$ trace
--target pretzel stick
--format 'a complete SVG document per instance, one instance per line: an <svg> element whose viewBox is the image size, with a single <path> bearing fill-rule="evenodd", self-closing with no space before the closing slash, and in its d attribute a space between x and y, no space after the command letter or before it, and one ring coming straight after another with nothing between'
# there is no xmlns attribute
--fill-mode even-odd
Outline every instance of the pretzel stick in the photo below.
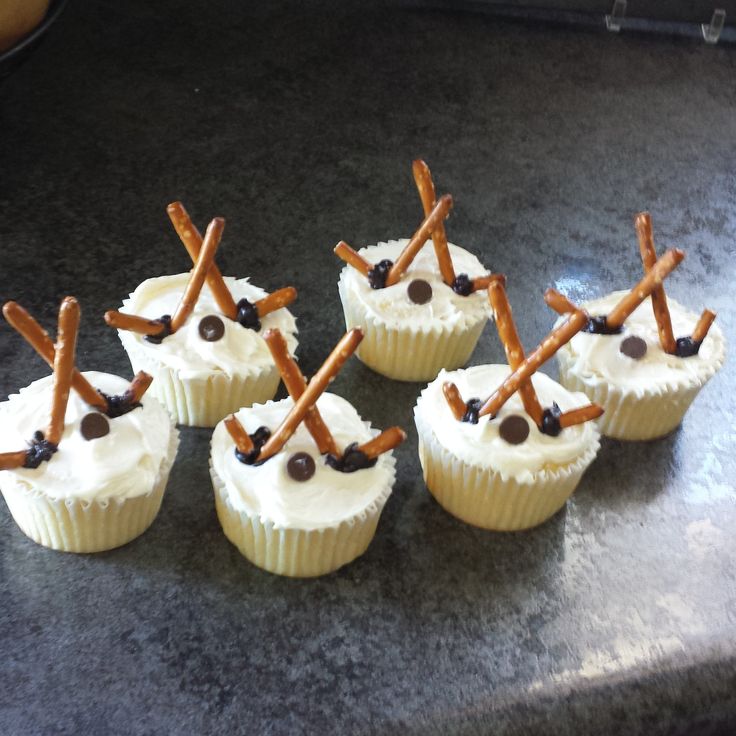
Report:
<svg viewBox="0 0 736 736"><path fill-rule="evenodd" d="M316 374L312 378L303 394L296 400L290 412L264 445L258 459L265 460L278 453L293 434L310 409L332 381L348 358L353 354L363 337L363 331L359 328L353 328L343 336Z"/></svg>
<svg viewBox="0 0 736 736"><path fill-rule="evenodd" d="M307 387L307 382L297 364L288 351L286 340L278 329L269 329L262 336L268 346L277 368L291 397L295 402L303 394ZM317 445L320 454L330 453L339 458L341 454L329 430L325 424L316 406L312 406L305 417L305 425Z"/></svg>
<svg viewBox="0 0 736 736"><path fill-rule="evenodd" d="M55 356L55 347L48 334L28 312L15 302L6 302L3 308L3 314L8 322L34 349L47 364L53 367ZM103 412L107 412L107 404L105 400L81 373L75 368L72 375L72 387L86 403Z"/></svg>
<svg viewBox="0 0 736 736"><path fill-rule="evenodd" d="M355 448L364 453L369 459L373 459L384 453L393 449L400 444L406 439L406 434L399 426L394 426L382 432L377 436L371 440Z"/></svg>
<svg viewBox="0 0 736 736"><path fill-rule="evenodd" d="M716 317L716 313L706 308L701 315L692 334L691 339L697 343L701 343L707 335L712 324Z"/></svg>
<svg viewBox="0 0 736 736"><path fill-rule="evenodd" d="M497 274L493 273L488 275L475 278L471 280L472 290L474 292L486 289L492 284L490 283L498 282L505 287L506 283L506 278L504 274Z"/></svg>
<svg viewBox="0 0 736 736"><path fill-rule="evenodd" d="M126 392L130 396L132 403L138 403L150 386L153 380L152 376L144 371L139 371L131 382Z"/></svg>
<svg viewBox="0 0 736 736"><path fill-rule="evenodd" d="M175 229L193 262L196 263L201 249L203 240L201 235L189 216L182 203L177 201L168 205L167 212ZM213 262L208 272L206 280L215 300L223 314L233 320L237 318L237 306L216 264Z"/></svg>
<svg viewBox="0 0 736 736"><path fill-rule="evenodd" d="M547 305L560 315L563 315L575 312L578 308L565 296L553 288L548 288L544 294L544 299Z"/></svg>
<svg viewBox="0 0 736 736"><path fill-rule="evenodd" d="M577 424L581 424L587 421L598 418L604 413L604 409L600 406L592 403L577 409L566 412L560 415L558 420L561 428L566 428Z"/></svg>
<svg viewBox="0 0 736 736"><path fill-rule="evenodd" d="M504 404L518 389L521 384L526 380L545 362L554 355L560 347L566 343L588 323L588 316L583 312L578 310L571 315L558 327L549 334L542 342L501 385L480 409L479 416L491 415L495 416Z"/></svg>
<svg viewBox="0 0 736 736"><path fill-rule="evenodd" d="M208 226L203 244L184 293L171 320L170 329L173 334L184 324L192 312L200 295L207 274L212 263L224 229L224 222L223 218L215 217Z"/></svg>
<svg viewBox="0 0 736 736"><path fill-rule="evenodd" d="M443 195L427 216L414 234L389 271L386 280L386 285L390 286L396 284L426 242L430 235L436 228L448 215L453 205L453 201L451 195Z"/></svg>
<svg viewBox="0 0 736 736"><path fill-rule="evenodd" d="M0 471L15 469L23 466L27 456L27 452L24 450L16 452L10 452L0 453Z"/></svg>
<svg viewBox="0 0 736 736"><path fill-rule="evenodd" d="M664 287L660 284L652 290L651 297L653 310L658 329L660 343L665 353L674 354L676 350L676 341L674 335ZM654 266L657 261L656 251L653 240L651 217L649 213L641 212L635 218L635 226L638 236L641 259L646 273Z"/></svg>
<svg viewBox="0 0 736 736"><path fill-rule="evenodd" d="M234 442L239 452L247 455L253 451L254 447L252 440L247 432L235 415L232 414L226 418L224 422L227 430Z"/></svg>
<svg viewBox="0 0 736 736"><path fill-rule="evenodd" d="M663 280L675 269L684 258L684 253L678 249L670 249L652 266L642 280L626 294L608 315L606 319L607 326L613 329L621 327L630 314L650 295L657 286L661 285Z"/></svg>
<svg viewBox="0 0 736 736"><path fill-rule="evenodd" d="M134 315L123 313L113 310L105 312L104 319L107 324L114 328L133 332L144 335L154 336L163 332L166 328L165 324L157 320L152 320Z"/></svg>
<svg viewBox="0 0 736 736"><path fill-rule="evenodd" d="M461 422L466 412L466 404L462 399L459 391L454 383L450 382L445 382L442 387L443 393L448 404L456 420Z"/></svg>
<svg viewBox="0 0 736 736"><path fill-rule="evenodd" d="M495 320L499 336L503 344L509 365L513 372L517 370L526 357L514 322L511 308L504 287L500 282L495 281L488 288L488 296L495 315ZM520 383L519 392L526 412L539 428L542 423L543 410L530 379Z"/></svg>
<svg viewBox="0 0 736 736"><path fill-rule="evenodd" d="M60 306L58 320L57 340L54 360L53 375L53 389L51 414L45 438L51 444L58 445L64 429L64 421L71 385L72 374L74 367L76 342L80 316L78 301L72 297L65 297Z"/></svg>
<svg viewBox="0 0 736 736"><path fill-rule="evenodd" d="M266 315L290 304L297 298L297 290L293 287L285 287L270 294L255 302L255 306L259 317L263 317Z"/></svg>
<svg viewBox="0 0 736 736"><path fill-rule="evenodd" d="M369 272L374 266L365 259L357 252L346 243L341 241L334 247L334 253L346 263L354 268L367 278Z"/></svg>
<svg viewBox="0 0 736 736"><path fill-rule="evenodd" d="M444 223L441 220L431 234L436 255L442 279L447 285L451 285L455 279L455 272L448 244ZM425 217L430 214L436 203L436 192L429 168L423 160L414 160L412 167L415 182L421 199Z"/></svg>

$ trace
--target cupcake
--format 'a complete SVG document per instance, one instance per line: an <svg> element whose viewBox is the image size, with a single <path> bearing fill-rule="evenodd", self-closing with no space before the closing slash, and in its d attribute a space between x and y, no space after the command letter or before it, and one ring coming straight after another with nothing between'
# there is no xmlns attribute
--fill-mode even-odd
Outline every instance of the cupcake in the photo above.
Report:
<svg viewBox="0 0 736 736"><path fill-rule="evenodd" d="M286 335L291 351L296 349L296 324L293 316L285 307L296 298L296 289L288 287L269 294L245 279L223 277L213 260L225 224L221 218L214 218L203 241L181 204L175 203L167 208L172 222L196 265L191 272L147 279L136 288L119 311L106 312L107 324L116 328L134 371L144 370L155 377L152 390L178 423L194 426L213 426L225 416L241 407L272 399L278 387L279 375L261 334L267 328L278 328Z"/></svg>
<svg viewBox="0 0 736 736"><path fill-rule="evenodd" d="M347 264L340 274L338 286L347 328L361 327L366 335L357 353L360 360L375 371L392 379L408 381L425 381L433 379L442 368L451 369L464 365L470 358L490 314L484 291L492 277L476 257L456 245L448 244L443 222L452 207L452 198L448 194L435 201L435 192L429 170L423 161L414 161L414 174L424 208L425 219L410 240L394 240L363 248L357 252L341 241L334 252ZM431 236L434 248L428 251L424 246Z"/></svg>
<svg viewBox="0 0 736 736"><path fill-rule="evenodd" d="M20 306L10 301L3 307L4 316L54 368L53 375L38 380L0 404L0 488L12 515L21 530L35 542L56 550L81 553L107 550L123 545L143 533L156 518L177 448L179 437L166 410L151 396L142 397L152 379L141 372L131 383L117 376L98 372L79 373L74 366L74 352L79 315L77 301L68 296L61 304L56 347L45 332Z"/></svg>
<svg viewBox="0 0 736 736"><path fill-rule="evenodd" d="M593 420L600 416L602 408L588 403L584 394L572 393L545 375L534 373L563 344L586 325L588 318L581 312L576 312L548 336L532 354L525 358L502 284L496 282L488 288L499 331L510 365L484 365L448 372L443 371L421 394L414 411L418 434L420 459L427 488L445 510L469 524L492 530L507 531L531 528L545 521L563 507L596 455L599 445L599 432Z"/></svg>
<svg viewBox="0 0 736 736"><path fill-rule="evenodd" d="M372 540L382 510L390 494L395 476L395 462L390 451L406 437L397 426L379 433L364 422L348 401L324 390L359 343L362 335L357 329L347 333L308 385L288 351L287 343L277 329L264 334L290 394L288 399L244 408L217 425L212 436L210 465L217 512L225 535L251 563L270 572L293 577L310 577L330 573L361 555Z"/></svg>
<svg viewBox="0 0 736 736"><path fill-rule="evenodd" d="M572 390L581 391L606 409L600 425L603 435L623 440L651 440L668 434L680 424L685 413L700 390L722 365L725 358L725 341L721 330L712 323L716 314L707 309L699 316L666 296L662 281L684 258L682 251L670 250L657 261L651 234L651 221L648 214L642 212L636 220L642 258L648 275L630 291L619 291L581 305L592 317L588 329L575 336L558 354L561 383ZM551 289L545 297L561 314L575 307Z"/></svg>

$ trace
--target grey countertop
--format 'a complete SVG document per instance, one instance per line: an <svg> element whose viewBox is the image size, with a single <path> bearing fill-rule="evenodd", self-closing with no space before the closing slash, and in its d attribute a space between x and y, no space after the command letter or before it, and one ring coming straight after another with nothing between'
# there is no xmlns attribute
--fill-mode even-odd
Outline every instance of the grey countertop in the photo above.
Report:
<svg viewBox="0 0 736 736"><path fill-rule="evenodd" d="M166 218L165 204L181 198L201 227L215 214L228 220L219 260L225 274L247 275L267 289L296 284L302 365L313 372L344 328L335 286L340 265L331 250L340 238L356 246L410 234L421 218L409 164L419 155L430 163L440 190L456 197L448 235L509 277L509 293L524 344L534 346L554 319L540 296L552 284L578 299L629 285L641 274L632 219L636 210L651 210L658 245L685 248L689 257L668 283L668 293L699 311L704 304L714 308L732 345L735 337L736 139L736 50L679 39L505 23L476 14L368 4L186 2L72 3L33 58L0 86L0 299L17 298L52 329L59 298L75 293L83 307L79 366L131 375L125 353L100 317L146 277L185 270L189 262ZM378 426L400 423L410 434L398 453L398 480L366 555L335 574L316 580L288 580L259 571L238 554L219 529L207 470L208 430L187 430L160 514L151 529L135 542L109 553L79 556L50 552L25 538L0 504L0 733L10 735L217 733L708 734L736 732L735 378L729 363L702 392L679 430L662 441L638 445L606 441L567 508L538 530L498 535L460 524L436 505L421 481L411 411L421 385L389 382L352 360L334 386ZM0 399L48 371L4 322L0 327ZM503 350L489 325L471 362L499 362Z"/></svg>

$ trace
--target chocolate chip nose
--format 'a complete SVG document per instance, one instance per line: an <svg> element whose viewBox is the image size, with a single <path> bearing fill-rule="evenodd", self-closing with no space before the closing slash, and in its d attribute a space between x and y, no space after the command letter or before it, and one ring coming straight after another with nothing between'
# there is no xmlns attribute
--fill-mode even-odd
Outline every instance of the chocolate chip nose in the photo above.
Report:
<svg viewBox="0 0 736 736"><path fill-rule="evenodd" d="M80 424L80 430L83 437L88 441L102 437L108 434L110 430L108 419L102 413L96 412L91 412L84 416Z"/></svg>
<svg viewBox="0 0 736 736"><path fill-rule="evenodd" d="M305 452L298 452L291 456L287 463L287 471L289 475L293 480L301 482L309 480L315 473L316 468L314 460L310 454Z"/></svg>
<svg viewBox="0 0 736 736"><path fill-rule="evenodd" d="M422 279L416 279L411 281L407 288L408 298L414 303L420 305L425 304L431 300L433 294L431 285L426 281Z"/></svg>
<svg viewBox="0 0 736 736"><path fill-rule="evenodd" d="M526 419L519 415L508 415L501 423L499 430L500 437L510 444L515 445L523 443L529 435L530 430L529 425Z"/></svg>
<svg viewBox="0 0 736 736"><path fill-rule="evenodd" d="M223 321L217 315L208 315L201 320L198 328L200 337L207 342L212 342L220 340L223 337L225 329Z"/></svg>
<svg viewBox="0 0 736 736"><path fill-rule="evenodd" d="M620 349L621 353L634 360L639 360L644 357L647 351L647 344L641 337L631 335L627 337L621 342Z"/></svg>

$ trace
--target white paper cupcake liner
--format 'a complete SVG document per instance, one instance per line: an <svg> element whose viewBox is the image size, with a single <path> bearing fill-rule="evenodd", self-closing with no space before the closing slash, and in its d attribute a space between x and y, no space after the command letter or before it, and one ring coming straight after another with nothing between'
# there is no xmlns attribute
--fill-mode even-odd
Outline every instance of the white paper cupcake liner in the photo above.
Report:
<svg viewBox="0 0 736 736"><path fill-rule="evenodd" d="M271 520L245 510L235 509L228 496L226 484L218 474L210 461L210 471L214 491L217 514L225 535L251 563L269 572L290 577L314 577L330 573L351 562L365 552L374 536L380 515L391 492L395 473L392 473L390 481L375 500L359 513L339 523L314 529L286 528L277 526ZM396 459L391 456L392 470Z"/></svg>
<svg viewBox="0 0 736 736"><path fill-rule="evenodd" d="M461 367L470 359L488 319L486 315L464 328L447 326L430 328L420 323L411 323L398 327L387 324L368 311L363 304L349 297L345 283L347 268L343 268L337 285L344 312L346 328L361 327L365 336L355 353L362 362L375 371L391 379L405 381L428 381L434 379L442 368L449 370Z"/></svg>
<svg viewBox="0 0 736 736"><path fill-rule="evenodd" d="M212 427L225 417L241 408L257 403L263 403L273 397L278 389L280 378L277 368L272 364L258 368L250 366L247 374L229 376L219 371L200 376L189 376L168 366L151 355L151 351L142 346L136 337L130 332L119 330L118 334L130 360L133 371L144 370L153 376L154 380L149 390L167 409L177 423L189 426Z"/></svg>
<svg viewBox="0 0 736 736"><path fill-rule="evenodd" d="M415 408L415 420L418 432L418 449L425 482L431 494L446 511L468 524L495 531L515 531L531 528L544 522L562 508L577 486L584 472L596 456L599 444L596 439L576 461L552 470L542 470L532 474L531 478L522 482L512 477L504 477L495 470L461 460L439 443L431 427L419 414L419 402Z"/></svg>
<svg viewBox="0 0 736 736"><path fill-rule="evenodd" d="M122 499L110 498L90 501L71 498L53 500L41 491L30 489L10 476L3 480L2 494L16 523L25 534L40 545L59 551L81 553L100 552L124 545L140 535L151 525L159 511L171 468L175 458L179 442L178 431L172 426L168 452L161 464L152 489L143 495Z"/></svg>

